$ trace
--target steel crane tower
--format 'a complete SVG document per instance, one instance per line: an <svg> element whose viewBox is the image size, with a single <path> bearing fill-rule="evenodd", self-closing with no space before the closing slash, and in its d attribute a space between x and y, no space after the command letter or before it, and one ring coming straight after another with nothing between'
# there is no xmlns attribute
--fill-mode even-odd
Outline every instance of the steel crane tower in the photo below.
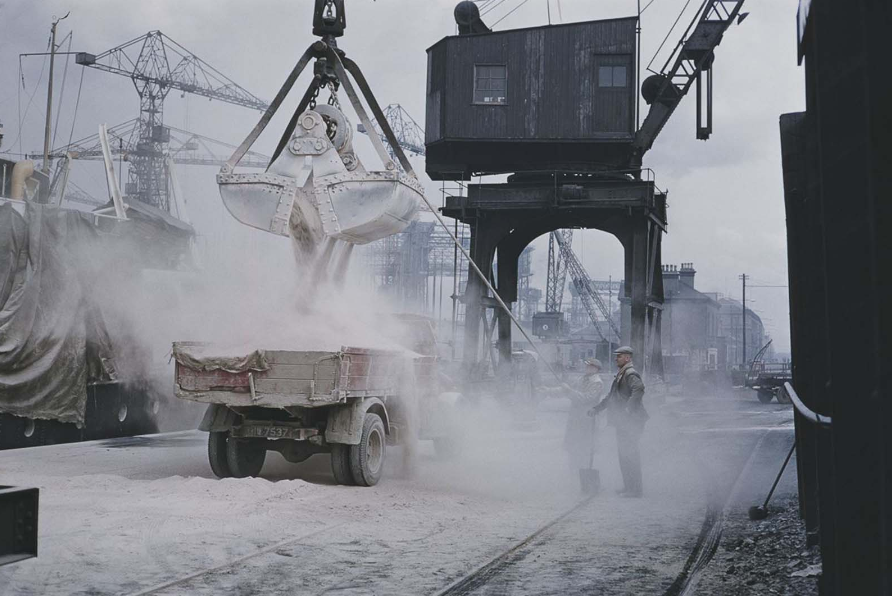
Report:
<svg viewBox="0 0 892 596"><path fill-rule="evenodd" d="M564 290L566 285L567 263L563 258L555 237L561 235L567 246L572 246L573 229L565 229L552 232L549 237L549 243L545 312L561 312Z"/></svg>
<svg viewBox="0 0 892 596"><path fill-rule="evenodd" d="M566 263L566 270L569 274L577 290L578 295L584 306L597 332L605 342L611 343L611 340L606 337L598 324L596 309L600 312L617 338L621 337L619 328L613 320L612 315L600 295L594 284L573 251L569 243L565 242L563 234L556 234L554 238L559 247L563 259Z"/></svg>
<svg viewBox="0 0 892 596"><path fill-rule="evenodd" d="M130 165L125 194L166 211L170 210L168 181L166 161L171 130L163 125L163 103L169 92L175 90L263 111L269 105L246 90L168 37L156 30L97 55L81 52L76 55L76 64L130 77L140 97L140 111L136 149L129 157Z"/></svg>
<svg viewBox="0 0 892 596"><path fill-rule="evenodd" d="M425 156L425 134L422 128L400 104L389 104L383 111L384 117L394 134L399 145L403 150L419 156ZM387 144L387 139L378 121L373 121L374 132ZM387 148L392 160L398 164L392 149L388 144ZM362 133L369 134L360 123L356 128Z"/></svg>

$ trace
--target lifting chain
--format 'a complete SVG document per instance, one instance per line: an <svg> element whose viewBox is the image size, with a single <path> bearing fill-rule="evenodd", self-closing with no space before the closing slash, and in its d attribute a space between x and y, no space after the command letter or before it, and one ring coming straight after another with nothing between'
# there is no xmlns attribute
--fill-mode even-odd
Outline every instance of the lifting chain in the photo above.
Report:
<svg viewBox="0 0 892 596"><path fill-rule="evenodd" d="M338 87L338 83L334 81L329 80L327 85L330 95L327 104L335 108L339 111L341 111L341 107L339 103L337 95ZM333 141L336 135L339 126L335 120L328 118L323 118L327 126L327 136Z"/></svg>
<svg viewBox="0 0 892 596"><path fill-rule="evenodd" d="M320 91L320 87L317 85L315 88L313 95L309 102L308 109L312 110L316 107L317 103L317 99L319 95Z"/></svg>

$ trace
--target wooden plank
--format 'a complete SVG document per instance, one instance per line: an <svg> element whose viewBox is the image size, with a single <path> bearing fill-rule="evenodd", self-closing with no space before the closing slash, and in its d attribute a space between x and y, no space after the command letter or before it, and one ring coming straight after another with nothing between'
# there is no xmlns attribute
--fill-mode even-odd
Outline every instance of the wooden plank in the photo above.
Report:
<svg viewBox="0 0 892 596"><path fill-rule="evenodd" d="M334 400L327 395L316 395L315 399L311 401L308 394L267 394L259 395L257 400L253 400L249 393L240 393L224 391L191 392L177 389L176 394L178 398L201 403L209 403L220 404L235 407L246 407L255 406L281 408L292 407L320 407L330 405Z"/></svg>
<svg viewBox="0 0 892 596"><path fill-rule="evenodd" d="M293 379L255 379L255 387L257 395L270 394L281 394L285 395L294 394L308 394L312 393L309 380ZM329 393L335 389L335 385L332 379L328 379L321 382L317 382L315 388L315 394L321 394Z"/></svg>
<svg viewBox="0 0 892 596"><path fill-rule="evenodd" d="M233 373L220 370L208 371L199 371L177 364L176 369L176 382L186 390L204 391L216 388L240 388L247 391L249 385L248 376L249 372Z"/></svg>
<svg viewBox="0 0 892 596"><path fill-rule="evenodd" d="M270 364L270 368L266 371L255 373L256 379L296 379L311 380L334 379L338 372L338 368L336 364L330 363L319 364L321 365L303 364Z"/></svg>
<svg viewBox="0 0 892 596"><path fill-rule="evenodd" d="M315 364L323 360L333 362L336 360L337 352L325 351L280 350L270 350L265 352L269 364L287 364L291 365L308 364Z"/></svg>

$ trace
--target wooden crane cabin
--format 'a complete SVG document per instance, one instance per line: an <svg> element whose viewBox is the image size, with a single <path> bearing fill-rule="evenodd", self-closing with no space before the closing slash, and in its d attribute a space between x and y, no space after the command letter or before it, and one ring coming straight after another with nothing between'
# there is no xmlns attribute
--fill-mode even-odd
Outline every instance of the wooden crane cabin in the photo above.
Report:
<svg viewBox="0 0 892 596"><path fill-rule="evenodd" d="M473 173L504 173L564 169L592 171L614 169L626 163L635 133L636 71L636 17L623 18L446 37L428 49L426 129L427 173L435 180L469 179Z"/></svg>

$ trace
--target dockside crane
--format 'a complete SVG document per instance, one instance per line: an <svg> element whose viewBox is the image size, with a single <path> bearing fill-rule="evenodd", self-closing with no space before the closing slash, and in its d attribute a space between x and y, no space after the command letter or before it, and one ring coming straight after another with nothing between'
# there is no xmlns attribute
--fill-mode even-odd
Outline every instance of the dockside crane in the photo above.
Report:
<svg viewBox="0 0 892 596"><path fill-rule="evenodd" d="M562 256L556 237L560 234L567 245L572 245L573 229L564 229L552 232L549 236L548 266L547 270L545 311L551 313L561 312L564 290L566 285L567 267L566 260Z"/></svg>
<svg viewBox="0 0 892 596"><path fill-rule="evenodd" d="M140 98L140 115L127 144L130 166L124 192L127 196L165 210L170 210L167 164L172 129L163 124L163 103L169 92L174 90L262 111L269 105L243 88L157 29L97 55L79 51L76 56L76 64L131 78Z"/></svg>

